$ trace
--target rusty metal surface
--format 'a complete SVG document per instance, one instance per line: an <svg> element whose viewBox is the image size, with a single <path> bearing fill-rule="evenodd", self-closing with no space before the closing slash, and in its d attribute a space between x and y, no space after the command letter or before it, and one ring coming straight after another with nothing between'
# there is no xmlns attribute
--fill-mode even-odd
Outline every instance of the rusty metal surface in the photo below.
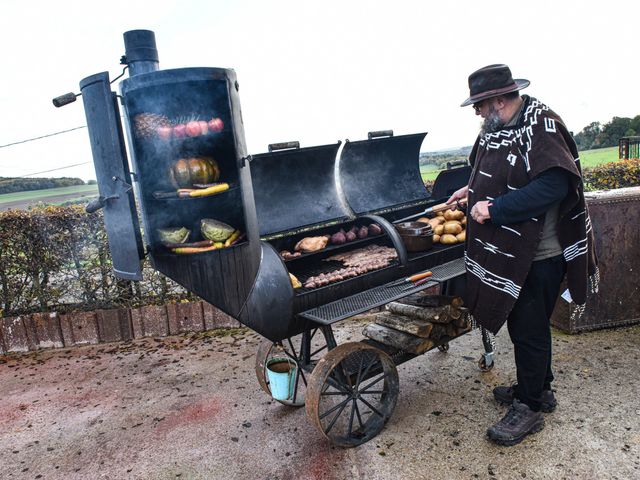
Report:
<svg viewBox="0 0 640 480"><path fill-rule="evenodd" d="M595 245L600 273L599 293L589 297L584 314L580 317L575 314L575 304L568 305L561 297L557 302L552 321L553 326L570 333L640 323L640 186L602 192L587 193L586 197L594 231ZM567 287L563 285L562 292Z"/></svg>

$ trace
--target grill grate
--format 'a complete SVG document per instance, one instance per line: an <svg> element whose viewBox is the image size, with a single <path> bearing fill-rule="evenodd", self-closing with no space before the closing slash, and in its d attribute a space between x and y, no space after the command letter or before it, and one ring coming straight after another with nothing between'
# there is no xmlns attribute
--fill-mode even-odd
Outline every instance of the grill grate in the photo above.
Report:
<svg viewBox="0 0 640 480"><path fill-rule="evenodd" d="M328 325L388 303L428 288L440 282L459 276L465 272L464 258L460 258L432 268L433 275L428 282L413 288L406 290L407 284L402 284L390 287L384 285L308 310L298 315L321 324Z"/></svg>

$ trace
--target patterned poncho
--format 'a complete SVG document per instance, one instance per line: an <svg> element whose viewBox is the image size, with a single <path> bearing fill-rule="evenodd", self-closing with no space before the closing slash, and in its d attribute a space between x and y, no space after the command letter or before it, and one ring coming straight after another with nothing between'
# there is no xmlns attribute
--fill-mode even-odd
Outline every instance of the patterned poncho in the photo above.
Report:
<svg viewBox="0 0 640 480"><path fill-rule="evenodd" d="M584 198L578 154L575 143L560 117L545 105L534 98L525 95L522 112L516 126L479 136L469 157L473 170L469 183L469 207L482 200L490 200L523 187L546 169L561 167L570 173L571 181L569 192L560 205L557 232L567 266L567 281L572 300L580 306L585 304L591 275L591 289L597 288L597 272L591 224ZM497 333L506 320L516 301L525 282L539 242L544 222L544 214L519 223L500 226L492 224L490 220L480 224L470 219L467 228L466 263L467 273L467 303L476 321L493 333Z"/></svg>

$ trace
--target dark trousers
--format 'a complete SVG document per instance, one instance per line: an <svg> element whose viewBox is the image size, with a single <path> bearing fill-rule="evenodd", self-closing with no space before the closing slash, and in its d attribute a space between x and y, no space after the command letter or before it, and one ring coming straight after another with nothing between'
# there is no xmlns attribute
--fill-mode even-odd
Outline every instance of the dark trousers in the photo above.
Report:
<svg viewBox="0 0 640 480"><path fill-rule="evenodd" d="M534 411L540 411L540 398L543 391L549 389L554 378L551 367L552 349L550 318L559 294L560 286L566 270L566 266L563 255L533 262L519 297L507 321L509 334L514 347L515 361L517 372L517 385L515 396Z"/></svg>

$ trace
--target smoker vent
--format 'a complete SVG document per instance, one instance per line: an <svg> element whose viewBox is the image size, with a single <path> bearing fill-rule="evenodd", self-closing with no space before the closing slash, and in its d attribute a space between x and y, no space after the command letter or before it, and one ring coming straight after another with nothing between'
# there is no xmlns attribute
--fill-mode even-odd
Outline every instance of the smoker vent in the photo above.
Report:
<svg viewBox="0 0 640 480"><path fill-rule="evenodd" d="M390 287L384 285L308 310L298 315L321 324L328 325L407 296L430 287L438 283L463 274L465 270L464 259L461 258L432 268L433 275L430 281L405 291L407 285L403 284Z"/></svg>

